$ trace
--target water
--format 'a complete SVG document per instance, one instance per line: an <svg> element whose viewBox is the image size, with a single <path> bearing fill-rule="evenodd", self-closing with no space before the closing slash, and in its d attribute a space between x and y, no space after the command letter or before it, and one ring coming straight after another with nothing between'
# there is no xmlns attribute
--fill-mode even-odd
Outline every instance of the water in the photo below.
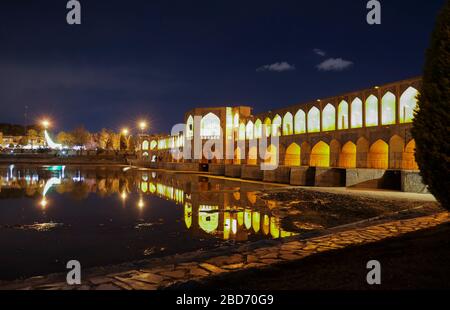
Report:
<svg viewBox="0 0 450 310"><path fill-rule="evenodd" d="M152 171L131 169L120 167L86 166L0 166L0 281L64 271L66 262L73 259L80 261L83 268L101 266L198 250L206 250L228 244L239 243L262 239L277 238L293 235L280 227L279 219L272 215L270 209L271 204L261 200L256 195L257 191L269 186L260 184L230 181L217 178L209 178L188 174L159 173Z"/></svg>

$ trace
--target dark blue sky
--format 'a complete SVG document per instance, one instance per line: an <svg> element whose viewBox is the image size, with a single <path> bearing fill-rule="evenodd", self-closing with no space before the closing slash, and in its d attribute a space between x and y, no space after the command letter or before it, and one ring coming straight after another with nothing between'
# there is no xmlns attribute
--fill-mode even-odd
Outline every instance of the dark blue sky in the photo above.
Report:
<svg viewBox="0 0 450 310"><path fill-rule="evenodd" d="M425 52L436 16L444 1L382 0L382 25L370 27L366 22L366 0L265 1L227 0L191 1L113 0L82 0L82 26L70 26L66 24L66 0L1 0L0 7L0 122L24 123L24 106L27 105L30 122L46 114L55 120L56 130L68 130L82 123L91 131L104 127L115 129L125 126L132 127L142 115L152 122L152 131L169 131L173 124L182 121L184 112L193 107L205 106L250 105L258 112L406 78L421 74ZM330 58L341 58L354 64L341 71L319 71L317 65ZM280 72L260 69L262 66L285 62L296 68ZM327 53L323 57L314 51L315 47Z"/></svg>

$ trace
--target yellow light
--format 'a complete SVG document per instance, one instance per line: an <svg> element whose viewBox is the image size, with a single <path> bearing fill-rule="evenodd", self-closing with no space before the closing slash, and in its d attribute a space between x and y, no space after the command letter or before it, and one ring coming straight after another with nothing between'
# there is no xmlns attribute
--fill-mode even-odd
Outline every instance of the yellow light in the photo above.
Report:
<svg viewBox="0 0 450 310"><path fill-rule="evenodd" d="M145 205L143 199L141 198L138 203L139 210L140 209L142 209Z"/></svg>
<svg viewBox="0 0 450 310"><path fill-rule="evenodd" d="M147 125L148 124L144 121L140 121L142 122L139 122L139 128L142 130L146 129Z"/></svg>
<svg viewBox="0 0 450 310"><path fill-rule="evenodd" d="M46 207L48 204L48 202L44 196L40 202L40 207L41 205L42 209L46 209Z"/></svg>
<svg viewBox="0 0 450 310"><path fill-rule="evenodd" d="M43 119L41 123L44 128L47 129L50 125L50 121L46 119Z"/></svg>
<svg viewBox="0 0 450 310"><path fill-rule="evenodd" d="M129 132L128 128L123 128L122 130L122 134L126 136L126 134L127 136Z"/></svg>
<svg viewBox="0 0 450 310"><path fill-rule="evenodd" d="M126 191L122 192L121 197L122 200L126 200L127 196L126 192L124 192Z"/></svg>

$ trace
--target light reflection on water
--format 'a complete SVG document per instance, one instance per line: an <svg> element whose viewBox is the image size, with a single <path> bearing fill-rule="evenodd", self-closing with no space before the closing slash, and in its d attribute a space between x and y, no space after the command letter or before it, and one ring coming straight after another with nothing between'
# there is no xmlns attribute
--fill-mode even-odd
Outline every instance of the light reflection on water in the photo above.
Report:
<svg viewBox="0 0 450 310"><path fill-rule="evenodd" d="M291 236L290 232L284 231L280 226L279 219L272 215L269 206L258 198L257 193L264 185L223 180L187 174L167 174L144 170L126 170L122 168L59 166L0 166L0 245L2 252L0 259L0 280L53 272L64 271L64 262L71 259L79 259L84 267L119 263L150 256L159 256L215 247L230 243ZM31 227L45 227L46 229L26 229Z"/></svg>

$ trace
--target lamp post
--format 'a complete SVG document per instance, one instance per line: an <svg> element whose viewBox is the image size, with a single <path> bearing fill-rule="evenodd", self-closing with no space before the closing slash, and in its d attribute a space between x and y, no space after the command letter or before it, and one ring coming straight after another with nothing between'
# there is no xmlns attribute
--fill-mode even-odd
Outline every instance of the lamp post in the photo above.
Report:
<svg viewBox="0 0 450 310"><path fill-rule="evenodd" d="M141 131L141 135L143 135L143 131L147 128L147 124L146 121L140 121L139 123L139 127Z"/></svg>
<svg viewBox="0 0 450 310"><path fill-rule="evenodd" d="M48 127L49 128L51 124L49 120L47 119L43 119L41 122L42 127L43 125L44 131L44 137L47 132ZM44 139L44 145L48 147L49 146L45 138Z"/></svg>

